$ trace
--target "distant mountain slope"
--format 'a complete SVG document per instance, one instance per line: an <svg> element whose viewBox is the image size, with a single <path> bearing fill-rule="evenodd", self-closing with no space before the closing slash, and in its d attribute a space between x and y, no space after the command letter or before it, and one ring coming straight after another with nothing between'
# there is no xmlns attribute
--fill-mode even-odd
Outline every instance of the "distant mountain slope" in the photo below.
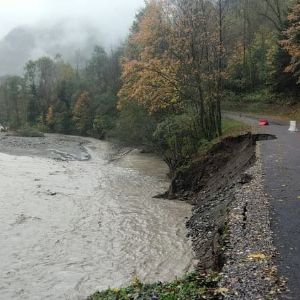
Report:
<svg viewBox="0 0 300 300"><path fill-rule="evenodd" d="M52 25L45 25L32 27L26 26L17 27L10 31L0 42L0 76L16 74L22 74L25 63L30 59L35 59L45 55L54 57L58 53L62 55L64 59L74 64L79 58L81 63L84 63L85 59L90 55L93 49L96 44L108 47L108 38L101 35L100 31L94 27L80 22L74 24L74 22L63 21Z"/></svg>

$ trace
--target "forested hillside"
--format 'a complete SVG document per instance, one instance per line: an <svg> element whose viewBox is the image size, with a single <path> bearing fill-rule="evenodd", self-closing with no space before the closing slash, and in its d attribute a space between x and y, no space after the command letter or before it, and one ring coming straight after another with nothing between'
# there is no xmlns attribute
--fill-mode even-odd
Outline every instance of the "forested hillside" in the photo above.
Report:
<svg viewBox="0 0 300 300"><path fill-rule="evenodd" d="M177 168L183 164L209 142L222 134L224 127L221 116L221 107L223 103L262 101L270 104L277 102L291 104L298 102L300 67L300 4L291 0L154 0L146 2L145 7L138 13L130 31L127 41L120 47L108 53L102 47L96 46L93 55L84 65L78 61L73 65L66 63L61 55L54 57L43 57L35 61L29 61L24 68L24 75L1 78L0 97L0 123L14 129L25 127L35 127L42 131L93 136L100 138L111 136L130 144L141 144L162 153L171 170Z"/></svg>

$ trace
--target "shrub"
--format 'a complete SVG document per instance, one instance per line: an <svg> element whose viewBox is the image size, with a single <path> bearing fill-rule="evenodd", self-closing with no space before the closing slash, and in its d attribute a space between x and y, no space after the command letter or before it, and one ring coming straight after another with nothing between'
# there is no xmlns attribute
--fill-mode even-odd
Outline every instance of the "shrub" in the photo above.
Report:
<svg viewBox="0 0 300 300"><path fill-rule="evenodd" d="M106 115L98 115L94 118L92 126L93 127L91 131L89 132L93 137L101 139L105 138L106 134L113 128L113 122L112 118Z"/></svg>
<svg viewBox="0 0 300 300"><path fill-rule="evenodd" d="M17 130L13 133L13 135L23 137L44 137L44 134L37 129L29 126L24 126L24 127Z"/></svg>
<svg viewBox="0 0 300 300"><path fill-rule="evenodd" d="M153 143L153 133L156 127L156 122L153 116L149 115L149 113L140 105L136 103L128 103L121 111L115 128L112 132L113 136L124 143L132 145L135 145L142 146L140 145L152 147Z"/></svg>
<svg viewBox="0 0 300 300"><path fill-rule="evenodd" d="M175 170L183 165L192 158L192 157L197 151L201 143L201 139L199 139L199 133L196 132L196 127L193 115L187 114L180 115L174 115L169 117L158 125L154 133L155 144L158 149L158 151L162 154L163 158L169 167L171 172L174 172Z"/></svg>

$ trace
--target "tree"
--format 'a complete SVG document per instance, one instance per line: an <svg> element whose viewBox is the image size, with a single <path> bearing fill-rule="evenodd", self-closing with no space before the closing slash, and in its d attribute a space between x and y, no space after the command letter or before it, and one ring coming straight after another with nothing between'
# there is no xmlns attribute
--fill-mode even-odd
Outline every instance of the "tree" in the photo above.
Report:
<svg viewBox="0 0 300 300"><path fill-rule="evenodd" d="M134 49L139 49L140 52L136 59L126 58L123 63L123 85L119 94L120 98L119 107L130 101L137 101L142 104L152 113L163 110L172 111L178 111L195 110L195 128L199 136L204 136L210 139L221 134L220 89L220 76L221 48L220 41L222 40L221 31L218 25L218 7L209 1L202 0L192 1L176 0L172 1L149 1L137 27L130 37L130 45L135 45Z"/></svg>
<svg viewBox="0 0 300 300"><path fill-rule="evenodd" d="M54 130L55 120L54 110L53 106L50 106L48 109L48 110L46 118L47 125L52 132Z"/></svg>
<svg viewBox="0 0 300 300"><path fill-rule="evenodd" d="M80 95L77 100L75 106L73 110L73 118L75 125L75 126L79 133L83 135L87 135L92 128L93 126L93 113L92 113L90 97L88 92L84 91Z"/></svg>
<svg viewBox="0 0 300 300"><path fill-rule="evenodd" d="M86 74L87 78L91 83L93 88L97 91L103 91L107 86L107 80L108 76L107 71L107 67L108 57L106 52L103 47L97 46L96 46L92 55L92 57L87 66L86 70Z"/></svg>
<svg viewBox="0 0 300 300"><path fill-rule="evenodd" d="M154 140L153 135L157 124L152 114L151 116L144 107L136 102L131 102L126 104L121 111L117 120L116 121L116 125L113 131L113 136L124 143L131 145L144 146L149 149L153 149Z"/></svg>
<svg viewBox="0 0 300 300"><path fill-rule="evenodd" d="M53 95L53 90L55 85L56 75L55 64L53 60L47 57L42 57L35 62L37 67L38 88L37 86L38 95L42 110L42 113L45 114L47 113L47 110L51 102Z"/></svg>
<svg viewBox="0 0 300 300"><path fill-rule="evenodd" d="M287 30L285 31L286 39L281 42L283 47L292 58L289 64L286 68L285 71L292 74L296 77L300 84L300 4L296 4L292 9L288 17L289 25Z"/></svg>
<svg viewBox="0 0 300 300"><path fill-rule="evenodd" d="M260 10L259 14L271 22L271 23L278 32L282 31L284 27L285 16L286 16L288 5L293 1L287 0L261 0L261 4L259 8Z"/></svg>
<svg viewBox="0 0 300 300"><path fill-rule="evenodd" d="M35 123L38 117L42 112L41 103L39 102L37 76L37 66L36 62L30 60L26 65L25 68L25 77L24 75L26 87L27 103L27 116L26 118L28 123L32 125Z"/></svg>
<svg viewBox="0 0 300 300"><path fill-rule="evenodd" d="M271 74L273 67L273 53L277 44L274 34L268 32L261 29L255 36L251 44L247 48L245 53L243 53L243 44L238 44L234 52L228 60L226 72L227 72L226 76L227 78L226 83L226 87L230 90L238 94L251 91L255 91L267 86L270 82Z"/></svg>
<svg viewBox="0 0 300 300"><path fill-rule="evenodd" d="M10 127L15 129L20 127L25 121L24 119L25 113L25 104L22 100L24 95L24 82L23 78L17 76L7 77L2 87L4 102L6 106L7 116L7 123L9 123Z"/></svg>

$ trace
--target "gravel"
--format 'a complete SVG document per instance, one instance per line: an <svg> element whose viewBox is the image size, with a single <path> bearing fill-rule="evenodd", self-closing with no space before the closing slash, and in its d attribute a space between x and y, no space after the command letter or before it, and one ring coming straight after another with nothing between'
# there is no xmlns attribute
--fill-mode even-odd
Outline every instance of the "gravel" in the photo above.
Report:
<svg viewBox="0 0 300 300"><path fill-rule="evenodd" d="M39 156L61 161L86 161L90 159L90 156L88 152L84 146L89 143L89 139L79 137L62 135L56 134L47 134L43 137L24 137L8 135L4 133L0 133L0 152L20 156L28 155L31 156Z"/></svg>
<svg viewBox="0 0 300 300"><path fill-rule="evenodd" d="M276 253L273 243L270 225L270 204L268 196L264 191L262 165L260 157L260 145L258 144L256 153L257 159L254 165L247 170L247 178L253 178L250 182L237 186L235 190L235 198L231 205L228 218L228 234L225 255L225 264L222 271L223 275L220 283L220 287L225 288L227 292L224 299L277 299L278 285L277 269L273 262L273 258Z"/></svg>

